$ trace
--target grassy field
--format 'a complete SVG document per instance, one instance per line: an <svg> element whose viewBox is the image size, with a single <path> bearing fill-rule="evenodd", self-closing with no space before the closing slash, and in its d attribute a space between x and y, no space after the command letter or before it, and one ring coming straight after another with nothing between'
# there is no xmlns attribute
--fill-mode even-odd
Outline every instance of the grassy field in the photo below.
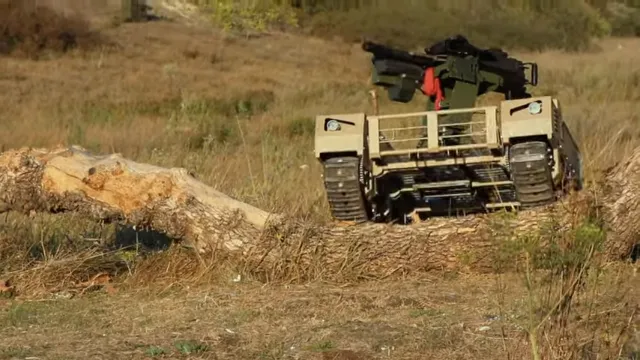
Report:
<svg viewBox="0 0 640 360"><path fill-rule="evenodd" d="M564 325L546 319L561 291L567 288L565 276L555 273L530 273L498 276L442 273L421 277L352 284L262 284L238 275L233 269L206 260L204 266L181 248L135 260L130 251L94 252L97 244L118 241L114 228L86 222L71 215L26 217L9 213L0 217L0 279L9 279L20 295L0 301L0 359L142 358L263 359L375 359L461 358L502 359L529 357L535 347L544 359L629 359L640 350L640 334L636 317L640 280L630 266L592 263L584 284L561 314L554 314ZM63 54L38 52L38 59L31 57L34 47L0 58L0 84L5 90L0 98L1 149L78 144L97 152L118 152L136 161L187 168L212 187L266 210L282 212L324 223L329 218L318 165L313 156L313 118L318 113L371 112L368 58L356 44L290 33L278 33L256 38L226 35L216 30L166 22L114 25L102 31L99 38L88 32L81 39L86 48ZM515 57L540 64L540 85L533 93L558 96L571 129L583 149L589 181L640 144L640 39L610 38L598 41L598 49L580 53L557 50L513 52ZM114 277L115 285L95 292L87 285L72 286L102 272ZM404 107L389 103L382 95L381 112L422 108L420 102Z"/></svg>
<svg viewBox="0 0 640 360"><path fill-rule="evenodd" d="M68 300L63 298L45 301L0 303L0 331L3 341L0 345L0 359L79 359L89 357L99 359L149 359L153 358L208 359L424 359L432 358L465 359L472 357L486 359L529 359L530 346L523 330L529 326L528 301L530 297L522 285L522 279L512 277L450 276L434 275L427 278L353 285L293 285L285 287L247 283L218 282L202 286L164 288L151 283L148 290L141 285L109 295L89 294ZM625 272L608 269L598 285L590 283L590 291L574 305L565 331L545 325L541 326L540 347L556 352L543 352L545 359L593 359L597 358L628 359L640 339L619 338L619 330L625 328L632 317L630 300L638 297L637 278L628 278ZM628 286L636 286L632 292L620 292ZM616 357L620 351L624 357Z"/></svg>

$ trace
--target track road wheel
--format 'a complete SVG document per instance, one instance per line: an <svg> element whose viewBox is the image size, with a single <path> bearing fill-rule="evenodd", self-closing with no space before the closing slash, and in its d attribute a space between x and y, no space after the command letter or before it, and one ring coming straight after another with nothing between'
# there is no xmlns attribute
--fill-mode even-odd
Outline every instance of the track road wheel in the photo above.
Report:
<svg viewBox="0 0 640 360"><path fill-rule="evenodd" d="M343 222L348 222L361 223L369 220L360 180L360 161L358 157L335 157L324 160L324 185L332 216L337 220Z"/></svg>
<svg viewBox="0 0 640 360"><path fill-rule="evenodd" d="M522 208L528 208L550 204L556 200L552 177L552 169L549 163L548 152L548 146L545 142L539 141L532 141L515 144L511 146L510 155L510 166L513 180L517 196Z"/></svg>

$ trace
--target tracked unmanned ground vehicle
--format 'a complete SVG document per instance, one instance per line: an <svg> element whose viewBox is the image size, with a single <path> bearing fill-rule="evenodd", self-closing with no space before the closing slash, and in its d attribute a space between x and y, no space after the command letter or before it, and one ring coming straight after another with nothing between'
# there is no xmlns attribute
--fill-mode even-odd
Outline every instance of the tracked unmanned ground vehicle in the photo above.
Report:
<svg viewBox="0 0 640 360"><path fill-rule="evenodd" d="M373 54L373 84L387 90L390 100L404 103L410 102L418 90L427 97L427 109L423 112L382 115L369 115L362 113L317 116L315 128L315 155L324 167L324 185L333 217L338 220L360 222L373 221L406 223L432 215L449 216L496 209L513 209L539 206L552 203L570 189L582 189L582 167L580 151L563 118L559 101L551 96L532 97L527 90L526 85L537 86L537 64L518 61L499 49L479 49L472 45L462 35L436 43L425 51L426 55L419 55L370 42L363 42L363 49ZM490 92L505 96L498 106L476 107L477 97Z"/></svg>

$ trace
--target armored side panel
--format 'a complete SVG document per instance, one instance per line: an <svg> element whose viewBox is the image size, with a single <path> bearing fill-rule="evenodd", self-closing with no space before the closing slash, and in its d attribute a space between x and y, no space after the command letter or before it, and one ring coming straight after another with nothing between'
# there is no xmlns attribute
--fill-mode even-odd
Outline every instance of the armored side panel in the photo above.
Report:
<svg viewBox="0 0 640 360"><path fill-rule="evenodd" d="M315 154L316 158L321 159L337 155L345 155L362 156L364 152L366 115L362 113L354 114L328 115L320 115L316 117L315 130Z"/></svg>
<svg viewBox="0 0 640 360"><path fill-rule="evenodd" d="M507 144L515 142L519 139L534 137L547 139L550 141L557 141L557 136L553 135L558 131L557 122L556 107L550 96L545 97L536 97L524 99L502 101L500 105L500 116L501 122L503 143ZM552 144L555 148L558 144Z"/></svg>
<svg viewBox="0 0 640 360"><path fill-rule="evenodd" d="M562 115L562 111L558 99L553 99L556 120L561 124L558 135L559 139L558 143L559 153L559 161L562 165L563 173L563 186L567 186L574 190L582 190L584 177L583 169L582 158L579 146L572 134Z"/></svg>

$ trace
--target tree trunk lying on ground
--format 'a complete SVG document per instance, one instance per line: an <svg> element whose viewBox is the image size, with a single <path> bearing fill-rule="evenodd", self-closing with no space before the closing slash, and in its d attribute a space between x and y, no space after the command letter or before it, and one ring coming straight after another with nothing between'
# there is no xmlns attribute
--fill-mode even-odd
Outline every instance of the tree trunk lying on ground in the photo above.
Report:
<svg viewBox="0 0 640 360"><path fill-rule="evenodd" d="M309 224L269 213L231 198L205 185L183 169L169 169L134 162L117 155L100 156L91 154L79 147L60 149L18 149L0 154L0 212L15 211L24 213L41 212L74 212L95 220L116 221L165 233L168 237L190 243L201 252L222 248L231 254L239 254L250 269L272 277L285 272L291 275L337 277L347 273L364 277L378 277L398 272L465 268L475 271L486 271L494 266L500 241L509 231L522 234L535 232L553 219L556 233L570 229L597 200L601 218L609 226L604 254L608 259L617 260L628 254L640 233L640 223L636 222L640 201L640 148L605 175L605 184L548 207L520 212L511 220L508 231L500 227L500 215L475 215L458 218L436 218L411 226L376 224L345 226Z"/></svg>

